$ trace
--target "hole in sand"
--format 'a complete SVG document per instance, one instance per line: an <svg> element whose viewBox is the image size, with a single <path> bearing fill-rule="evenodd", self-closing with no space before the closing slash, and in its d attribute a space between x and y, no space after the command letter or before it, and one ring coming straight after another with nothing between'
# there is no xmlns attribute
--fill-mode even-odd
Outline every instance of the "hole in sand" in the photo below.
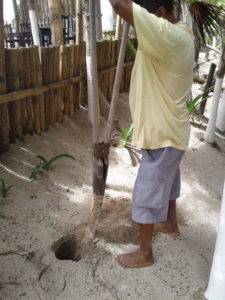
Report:
<svg viewBox="0 0 225 300"><path fill-rule="evenodd" d="M90 252L93 246L92 245L92 239L91 239L89 227L85 224L86 225L81 225L77 227L74 231L58 240L52 245L51 249L55 254L56 258L60 260L69 260L77 262L86 257Z"/></svg>
<svg viewBox="0 0 225 300"><path fill-rule="evenodd" d="M69 237L64 237L62 238L57 242L53 246L53 250L55 253L56 258L57 258L60 260L70 260L78 262L81 258L80 251L79 251L76 239L74 237L68 236Z"/></svg>

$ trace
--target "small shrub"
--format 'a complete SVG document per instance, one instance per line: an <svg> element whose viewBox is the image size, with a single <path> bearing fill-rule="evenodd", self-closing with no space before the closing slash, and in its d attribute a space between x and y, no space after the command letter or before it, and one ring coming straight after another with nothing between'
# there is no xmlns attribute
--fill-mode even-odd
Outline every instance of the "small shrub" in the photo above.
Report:
<svg viewBox="0 0 225 300"><path fill-rule="evenodd" d="M49 167L53 162L57 160L65 157L68 158L75 160L75 157L71 156L73 155L65 154L60 154L55 156L48 161L43 157L39 155L35 156L40 160L39 162L34 168L29 178L31 182L35 180L38 172L39 172L43 169L47 171L48 171Z"/></svg>

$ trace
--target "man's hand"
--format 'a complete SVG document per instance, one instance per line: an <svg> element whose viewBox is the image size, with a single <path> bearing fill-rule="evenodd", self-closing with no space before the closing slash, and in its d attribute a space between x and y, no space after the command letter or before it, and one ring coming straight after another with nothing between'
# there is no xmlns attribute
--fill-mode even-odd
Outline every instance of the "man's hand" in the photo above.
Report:
<svg viewBox="0 0 225 300"><path fill-rule="evenodd" d="M120 15L128 24L134 26L133 14L132 9L132 0L109 0L109 1L111 4L116 13Z"/></svg>

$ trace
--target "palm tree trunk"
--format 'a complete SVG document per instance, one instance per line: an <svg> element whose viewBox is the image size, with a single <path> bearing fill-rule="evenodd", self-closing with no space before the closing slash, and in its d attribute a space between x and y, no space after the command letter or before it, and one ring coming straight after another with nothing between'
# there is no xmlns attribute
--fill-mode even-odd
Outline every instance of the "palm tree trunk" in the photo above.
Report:
<svg viewBox="0 0 225 300"><path fill-rule="evenodd" d="M16 0L13 0L13 7L15 18L16 28L16 32L19 32L20 30L20 24L19 26L20 20L19 13L18 9L17 2Z"/></svg>
<svg viewBox="0 0 225 300"><path fill-rule="evenodd" d="M204 138L208 143L213 143L214 141L214 135L216 127L217 113L218 111L219 101L221 93L222 86L225 73L225 43L223 43L220 65L220 67L218 71L217 71L215 87L213 96L211 109L210 114L209 122L207 126L207 129L205 133Z"/></svg>
<svg viewBox="0 0 225 300"><path fill-rule="evenodd" d="M63 45L64 43L63 31L62 14L61 1L59 0L48 0L49 9L50 17L51 32L52 38L52 44L55 45Z"/></svg>
<svg viewBox="0 0 225 300"><path fill-rule="evenodd" d="M86 61L87 71L88 93L88 106L89 120L92 124L93 128L93 142L94 146L93 157L92 176L93 196L93 207L92 211L93 215L93 223L95 224L99 218L101 214L101 210L105 187L105 180L107 171L105 167L105 151L105 147L104 143L100 143L99 124L99 104L97 66L96 39L96 30L95 23L96 19L95 14L95 0L84 0L84 7L86 42ZM93 232L95 229L93 226Z"/></svg>
<svg viewBox="0 0 225 300"><path fill-rule="evenodd" d="M82 17L82 5L81 0L76 0L76 44L79 45L80 45L83 40L83 34Z"/></svg>
<svg viewBox="0 0 225 300"><path fill-rule="evenodd" d="M40 46L40 40L38 24L38 20L37 15L35 10L34 1L35 0L28 0L29 18L30 18L31 28L34 44L35 45Z"/></svg>
<svg viewBox="0 0 225 300"><path fill-rule="evenodd" d="M101 41L103 37L102 28L102 17L101 8L101 4L100 0L96 0L96 21L97 19L96 26L97 24L96 29L96 39L100 41L100 39Z"/></svg>

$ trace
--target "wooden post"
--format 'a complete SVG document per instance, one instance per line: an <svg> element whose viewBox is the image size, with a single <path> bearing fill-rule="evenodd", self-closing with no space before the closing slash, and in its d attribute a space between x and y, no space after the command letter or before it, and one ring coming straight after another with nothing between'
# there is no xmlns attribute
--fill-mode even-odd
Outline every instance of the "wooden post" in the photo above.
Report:
<svg viewBox="0 0 225 300"><path fill-rule="evenodd" d="M4 29L3 8L3 0L0 0L0 94L1 94L5 93L6 89L5 64L5 59L4 38ZM8 110L8 105L6 104L1 104L1 96L0 98L0 152L6 151L9 147L9 129Z"/></svg>
<svg viewBox="0 0 225 300"><path fill-rule="evenodd" d="M213 78L214 78L214 74L216 69L216 66L213 62L210 67L210 69L207 80L206 84L204 88L204 93L202 97L202 99L204 99L208 97L209 91L209 90L212 86ZM203 115L204 113L204 112L207 100L203 101L200 105L200 111Z"/></svg>
<svg viewBox="0 0 225 300"><path fill-rule="evenodd" d="M80 45L83 39L83 34L82 17L82 9L81 0L76 0L76 44L79 45Z"/></svg>
<svg viewBox="0 0 225 300"><path fill-rule="evenodd" d="M61 15L62 15L61 1L59 0L48 0L48 1L50 16L51 31L52 37L52 44L55 45L60 45L64 44L63 29L63 24Z"/></svg>

